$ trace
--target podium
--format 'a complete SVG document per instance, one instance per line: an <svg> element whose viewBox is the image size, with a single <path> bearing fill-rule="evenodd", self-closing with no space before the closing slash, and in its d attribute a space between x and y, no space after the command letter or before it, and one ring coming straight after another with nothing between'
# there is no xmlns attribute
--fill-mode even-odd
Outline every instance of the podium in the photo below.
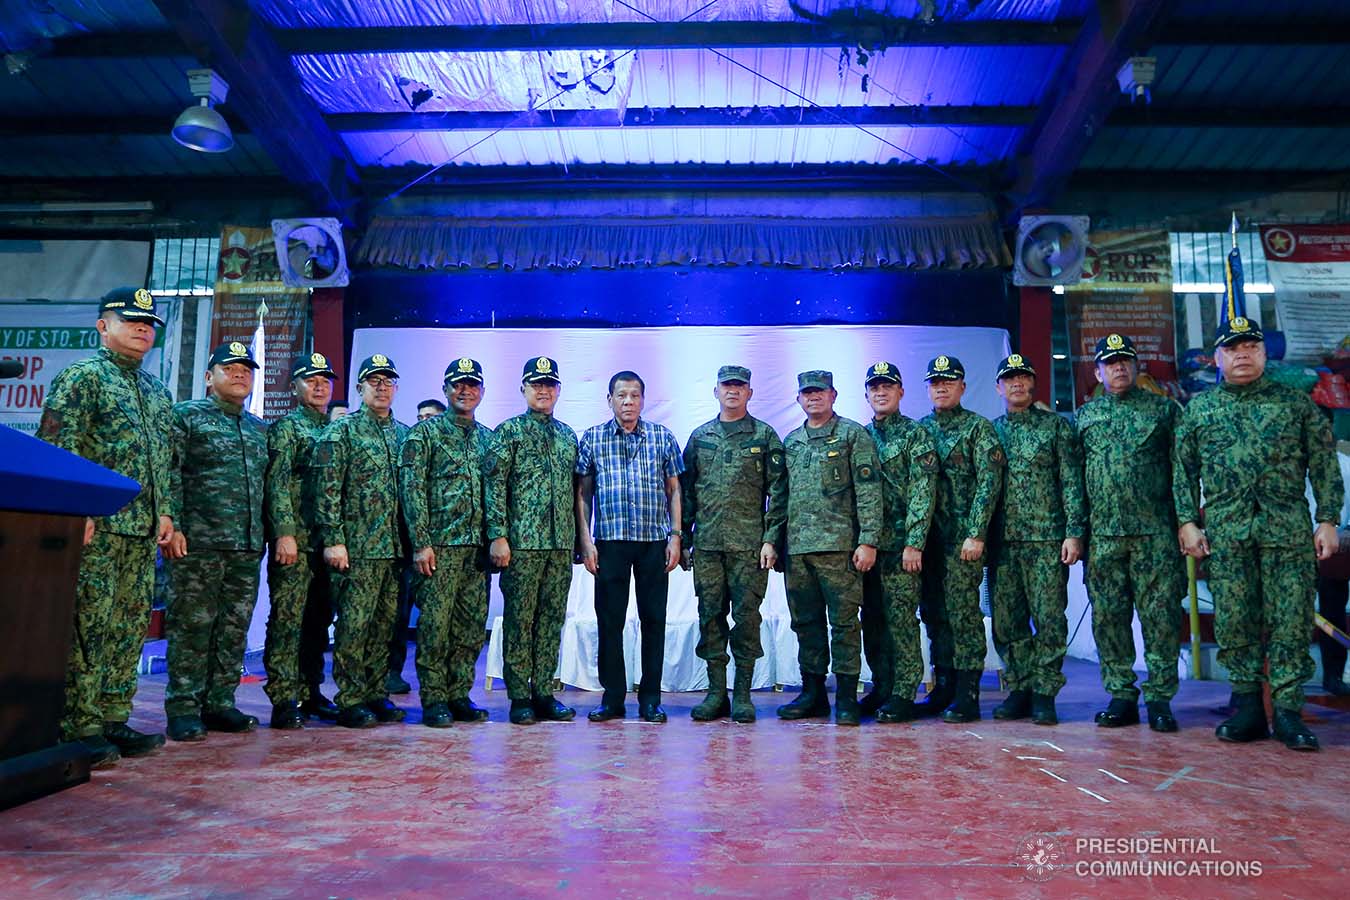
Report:
<svg viewBox="0 0 1350 900"><path fill-rule="evenodd" d="M78 743L60 744L59 724L63 710L65 673L73 628L73 612L86 517L109 515L126 505L141 489L136 481L13 429L0 425L0 623L0 756L0 810L89 780L89 753Z"/></svg>

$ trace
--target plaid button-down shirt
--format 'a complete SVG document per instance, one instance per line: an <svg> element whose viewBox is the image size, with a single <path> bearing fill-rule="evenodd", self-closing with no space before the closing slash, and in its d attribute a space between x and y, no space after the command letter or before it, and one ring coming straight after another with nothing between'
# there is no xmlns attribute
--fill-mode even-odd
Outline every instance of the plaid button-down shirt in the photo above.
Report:
<svg viewBox="0 0 1350 900"><path fill-rule="evenodd" d="M594 508L596 540L663 541L671 528L665 486L666 478L679 476L684 469L680 448L669 428L640 419L632 433L625 433L615 418L586 430L581 439L576 472L582 476L595 476Z"/></svg>

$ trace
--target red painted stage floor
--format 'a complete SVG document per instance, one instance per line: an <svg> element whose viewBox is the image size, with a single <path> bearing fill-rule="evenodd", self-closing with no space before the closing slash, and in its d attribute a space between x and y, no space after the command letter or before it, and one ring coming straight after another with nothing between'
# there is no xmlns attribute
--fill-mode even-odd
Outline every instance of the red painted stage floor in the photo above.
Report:
<svg viewBox="0 0 1350 900"><path fill-rule="evenodd" d="M324 724L298 732L213 735L204 744L179 744L97 773L90 783L0 814L0 897L319 897L578 896L583 898L693 896L855 897L948 896L1333 896L1344 890L1350 815L1350 714L1309 705L1324 751L1299 755L1272 741L1244 746L1220 744L1211 734L1228 688L1217 683L1183 683L1177 735L1154 735L1145 725L1111 732L1091 724L1101 700L1095 666L1071 661L1057 728L994 722L988 714L1001 694L986 689L983 721L969 727L936 722L855 728L778 722L772 709L788 695L757 691L758 724L692 723L686 714L699 695L667 695L668 725L583 720L598 695L567 691L579 721L521 727L507 724L505 692L479 693L493 720L439 731L408 723L355 733ZM162 676L144 679L133 724L162 730ZM241 688L241 706L266 720L267 703L257 683ZM1151 876L1115 868L1154 865ZM416 694L398 700L417 714Z"/></svg>

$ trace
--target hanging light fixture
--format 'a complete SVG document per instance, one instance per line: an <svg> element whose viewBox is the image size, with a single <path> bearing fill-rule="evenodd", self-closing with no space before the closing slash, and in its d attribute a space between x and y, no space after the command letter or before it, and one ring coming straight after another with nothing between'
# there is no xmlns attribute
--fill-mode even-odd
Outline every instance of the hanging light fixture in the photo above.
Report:
<svg viewBox="0 0 1350 900"><path fill-rule="evenodd" d="M213 69L194 69L187 72L190 93L200 99L200 104L188 107L175 121L171 133L174 140L181 145L200 152L219 153L230 150L234 145L233 134L228 124L214 106L224 101L228 91L228 85Z"/></svg>

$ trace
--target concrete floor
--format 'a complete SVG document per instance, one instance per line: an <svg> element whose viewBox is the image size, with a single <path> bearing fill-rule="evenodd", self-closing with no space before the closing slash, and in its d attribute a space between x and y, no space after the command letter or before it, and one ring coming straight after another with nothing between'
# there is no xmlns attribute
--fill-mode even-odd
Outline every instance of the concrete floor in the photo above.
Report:
<svg viewBox="0 0 1350 900"><path fill-rule="evenodd" d="M567 691L580 720L525 728L507 724L505 692L475 693L493 711L490 722L436 731L417 725L417 694L395 699L412 711L408 723L358 732L318 724L301 731L212 736L203 744L180 744L96 773L87 784L0 814L0 897L446 897L450 896L721 897L1082 896L1332 896L1344 889L1350 806L1345 800L1350 759L1350 713L1310 704L1308 718L1325 745L1320 754L1297 754L1272 741L1242 746L1220 744L1211 734L1228 689L1217 683L1186 682L1176 707L1182 732L1157 736L1142 726L1109 732L1091 723L1102 701L1095 666L1070 660L1059 728L996 722L988 714L1001 695L986 677L983 721L969 727L938 722L842 729L831 724L779 722L772 710L791 695L757 691L758 724L692 723L687 715L698 694L667 695L668 725L583 720L599 695ZM163 675L144 678L133 725L162 730ZM1190 874L1112 874L1107 865L1184 863ZM242 686L239 705L266 721L268 707L259 683ZM1173 839L1172 846L1093 846L1093 839Z"/></svg>

